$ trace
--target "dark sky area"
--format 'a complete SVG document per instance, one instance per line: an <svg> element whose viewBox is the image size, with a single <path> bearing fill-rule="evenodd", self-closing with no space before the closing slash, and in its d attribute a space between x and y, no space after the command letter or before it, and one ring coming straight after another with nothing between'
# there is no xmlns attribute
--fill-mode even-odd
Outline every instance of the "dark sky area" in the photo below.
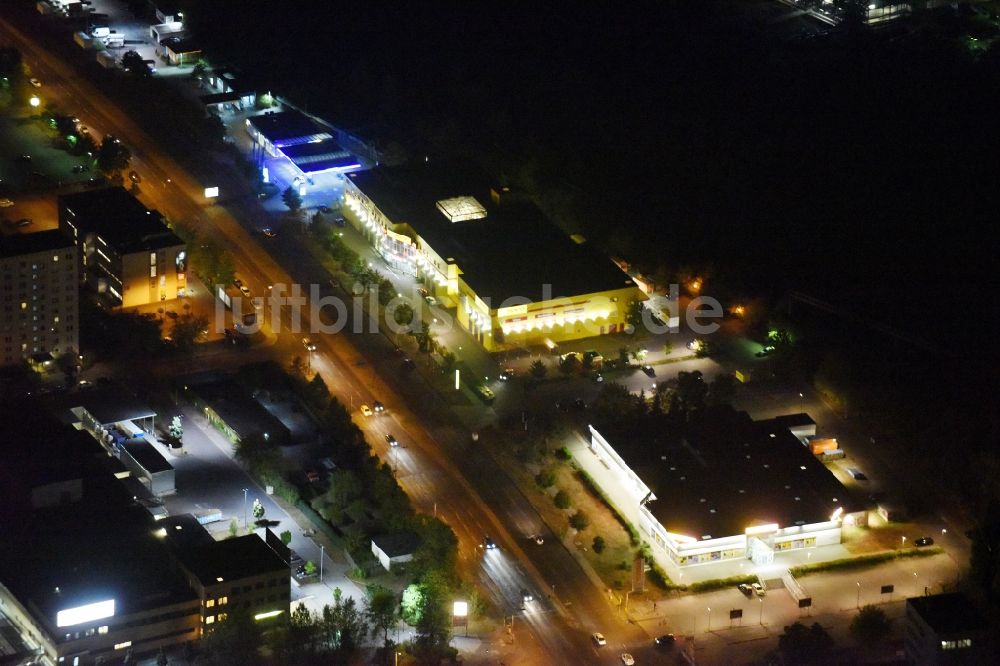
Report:
<svg viewBox="0 0 1000 666"><path fill-rule="evenodd" d="M655 266L706 268L731 283L778 291L793 287L875 313L913 330L944 300L975 303L989 273L988 232L996 215L996 111L1000 95L1000 58L973 59L959 44L957 27L946 21L910 24L878 35L789 42L740 2L590 3L409 3L290 0L264 3L211 2L192 9L191 18L211 50L263 76L266 83L341 126L370 128L396 138L415 154L467 153L532 189L564 227L575 228L610 250Z"/></svg>

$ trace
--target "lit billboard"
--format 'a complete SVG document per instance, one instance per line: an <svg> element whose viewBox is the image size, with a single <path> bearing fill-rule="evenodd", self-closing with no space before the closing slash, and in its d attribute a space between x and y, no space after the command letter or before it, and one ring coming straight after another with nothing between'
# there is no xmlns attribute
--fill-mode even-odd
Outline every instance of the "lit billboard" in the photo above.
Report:
<svg viewBox="0 0 1000 666"><path fill-rule="evenodd" d="M115 612L115 600L107 600L73 608L58 611L56 618L57 627L64 627L77 625L114 616Z"/></svg>

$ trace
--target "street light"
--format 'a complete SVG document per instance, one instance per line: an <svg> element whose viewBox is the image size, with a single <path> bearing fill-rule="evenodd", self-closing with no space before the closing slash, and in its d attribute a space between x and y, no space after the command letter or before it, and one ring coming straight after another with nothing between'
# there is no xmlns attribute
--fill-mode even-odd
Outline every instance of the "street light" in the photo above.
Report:
<svg viewBox="0 0 1000 666"><path fill-rule="evenodd" d="M325 546L322 544L320 544L321 551L320 564L320 582L323 583L323 563L325 550Z"/></svg>
<svg viewBox="0 0 1000 666"><path fill-rule="evenodd" d="M901 539L901 548L905 548L906 536L902 536Z"/></svg>
<svg viewBox="0 0 1000 666"><path fill-rule="evenodd" d="M29 99L29 103L32 108L36 108L40 106L41 100L37 95L32 95Z"/></svg>
<svg viewBox="0 0 1000 666"><path fill-rule="evenodd" d="M707 609L708 619L708 626L706 632L706 633L710 633L711 631L711 614L712 610L709 606Z"/></svg>
<svg viewBox="0 0 1000 666"><path fill-rule="evenodd" d="M247 498L248 488L243 488L244 500L243 505L244 521L244 529L247 530Z"/></svg>
<svg viewBox="0 0 1000 666"><path fill-rule="evenodd" d="M759 616L759 623L761 626L763 625L762 620L763 605L763 601L764 601L762 597L758 597L760 611Z"/></svg>
<svg viewBox="0 0 1000 666"><path fill-rule="evenodd" d="M860 608L860 592L861 588L860 586L860 582L856 582L857 588L857 597L856 606L859 610Z"/></svg>

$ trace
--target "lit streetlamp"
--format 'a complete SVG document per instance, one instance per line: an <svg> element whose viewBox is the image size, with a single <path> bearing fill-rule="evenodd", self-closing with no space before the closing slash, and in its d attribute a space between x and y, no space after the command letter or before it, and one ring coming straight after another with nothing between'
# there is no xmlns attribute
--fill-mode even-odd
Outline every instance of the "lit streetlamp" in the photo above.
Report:
<svg viewBox="0 0 1000 666"><path fill-rule="evenodd" d="M37 108L40 106L41 102L40 98L36 95L32 95L29 99L29 103L32 108Z"/></svg>
<svg viewBox="0 0 1000 666"><path fill-rule="evenodd" d="M712 611L711 607L707 607L708 622L708 626L706 632L706 633L710 633L711 631L711 615Z"/></svg>
<svg viewBox="0 0 1000 666"><path fill-rule="evenodd" d="M453 604L453 617L461 620L465 627L465 635L468 636L468 602L464 601L455 601ZM513 623L513 616L512 618L512 625Z"/></svg>

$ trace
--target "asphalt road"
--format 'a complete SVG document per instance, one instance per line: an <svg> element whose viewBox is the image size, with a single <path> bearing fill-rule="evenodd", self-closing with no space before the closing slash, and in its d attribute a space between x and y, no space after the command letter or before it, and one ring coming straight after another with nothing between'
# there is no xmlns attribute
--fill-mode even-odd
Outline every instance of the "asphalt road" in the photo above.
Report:
<svg viewBox="0 0 1000 666"><path fill-rule="evenodd" d="M431 394L419 400L405 400L376 372L364 372L355 343L360 339L379 340L378 336L314 335L320 347L313 360L335 394L371 401L378 397L391 410L387 416L399 440L411 443L402 458L413 455L413 462L405 461L401 482L422 512L434 510L453 527L460 542L461 562L467 573L482 582L499 610L513 607L522 587L538 591L557 585L558 602L538 601L539 610L523 611L518 619L531 616L531 621L515 621L515 643L505 658L506 663L582 663L610 662L618 657L605 649L598 657L587 638L592 630L604 631L611 645L645 646L648 642L640 629L617 618L567 552L557 547L525 551L521 533L512 533L505 527L540 521L528 503L480 452L468 449L469 434L455 427ZM203 200L204 186L163 152L110 101L58 59L0 19L0 29L20 47L35 76L43 80L46 99L79 116L95 135L112 132L133 149L133 168L143 176L142 201L174 218L193 221L229 248L242 278L256 294L265 293L267 285L294 281L325 283L325 276L303 272L302 252L296 252L285 261L294 275L288 275L247 230L267 226L267 219L252 198L227 202L232 211ZM485 534L491 534L501 548L486 561L479 546ZM278 342L292 353L302 354L297 333L286 332ZM384 447L368 426L370 440L377 453L390 462ZM425 428L426 414L436 411L439 421ZM407 482L407 464L414 483ZM330 365L324 372L322 359Z"/></svg>

